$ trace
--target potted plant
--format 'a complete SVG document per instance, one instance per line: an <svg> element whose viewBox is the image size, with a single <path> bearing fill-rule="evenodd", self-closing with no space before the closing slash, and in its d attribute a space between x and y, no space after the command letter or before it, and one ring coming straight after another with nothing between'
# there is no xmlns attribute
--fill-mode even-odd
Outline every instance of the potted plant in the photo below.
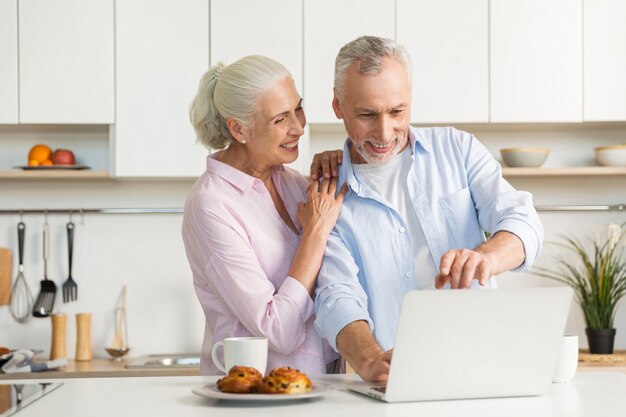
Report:
<svg viewBox="0 0 626 417"><path fill-rule="evenodd" d="M616 331L613 325L618 304L626 292L626 262L623 257L626 229L619 225L610 223L607 228L607 239L602 242L597 237L593 242L589 253L579 239L562 235L564 242L557 245L576 255L576 263L560 254L557 255L558 270L540 267L535 268L534 272L538 275L558 281L568 285L574 290L578 302L584 314L590 353L607 354L613 353L614 338Z"/></svg>

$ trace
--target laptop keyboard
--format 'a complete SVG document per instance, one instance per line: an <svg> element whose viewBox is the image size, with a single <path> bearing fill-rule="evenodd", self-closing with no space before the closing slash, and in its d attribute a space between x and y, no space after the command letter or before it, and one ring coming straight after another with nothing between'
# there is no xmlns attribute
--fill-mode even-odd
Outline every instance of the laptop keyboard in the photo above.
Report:
<svg viewBox="0 0 626 417"><path fill-rule="evenodd" d="M378 387L372 387L373 390L378 391L382 393L386 393L386 386L380 386Z"/></svg>

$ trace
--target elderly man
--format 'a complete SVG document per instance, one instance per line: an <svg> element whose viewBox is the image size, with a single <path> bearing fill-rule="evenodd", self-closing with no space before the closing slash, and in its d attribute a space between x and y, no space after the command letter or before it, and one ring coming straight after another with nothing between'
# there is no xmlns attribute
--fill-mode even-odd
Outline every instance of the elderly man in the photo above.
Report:
<svg viewBox="0 0 626 417"><path fill-rule="evenodd" d="M543 228L533 207L530 193L517 191L502 178L500 165L472 135L452 128L414 128L409 126L411 102L411 81L409 57L404 49L391 40L367 36L356 39L343 47L336 58L333 108L337 117L343 120L348 136L339 173L339 182L347 182L349 189L339 218L328 242L316 289L316 328L366 381L383 381L387 379L402 296L409 290L440 288L496 287L492 276L508 270L528 270L537 257L543 240ZM491 234L489 240L485 240L485 230Z"/></svg>

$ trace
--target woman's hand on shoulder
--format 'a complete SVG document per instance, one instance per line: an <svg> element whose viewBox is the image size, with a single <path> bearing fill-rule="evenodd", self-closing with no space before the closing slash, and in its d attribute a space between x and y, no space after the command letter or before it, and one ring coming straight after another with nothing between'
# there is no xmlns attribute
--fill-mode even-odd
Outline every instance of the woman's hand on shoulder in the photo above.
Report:
<svg viewBox="0 0 626 417"><path fill-rule="evenodd" d="M337 194L338 180L336 177L331 179L324 178L321 182L314 181L309 185L306 202L299 205L298 210L298 219L303 229L304 233L319 233L320 236L327 237L330 233L336 222L343 202L348 189L347 184L344 184Z"/></svg>
<svg viewBox="0 0 626 417"><path fill-rule="evenodd" d="M338 176L338 167L342 162L343 154L342 150L334 150L330 151L325 151L314 155L310 168L310 176L313 181L317 180L320 178L330 179Z"/></svg>

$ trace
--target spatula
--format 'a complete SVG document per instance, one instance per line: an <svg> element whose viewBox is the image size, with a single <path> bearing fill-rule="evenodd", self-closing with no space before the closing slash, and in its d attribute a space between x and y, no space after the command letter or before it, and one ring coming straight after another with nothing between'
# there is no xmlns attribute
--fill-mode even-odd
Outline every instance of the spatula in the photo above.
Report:
<svg viewBox="0 0 626 417"><path fill-rule="evenodd" d="M56 294L56 286L53 281L49 280L47 276L47 264L49 256L49 247L48 224L46 219L43 226L43 248L44 270L44 278L40 283L41 285L40 292L36 300L33 310L33 316L38 317L47 317L52 313Z"/></svg>

